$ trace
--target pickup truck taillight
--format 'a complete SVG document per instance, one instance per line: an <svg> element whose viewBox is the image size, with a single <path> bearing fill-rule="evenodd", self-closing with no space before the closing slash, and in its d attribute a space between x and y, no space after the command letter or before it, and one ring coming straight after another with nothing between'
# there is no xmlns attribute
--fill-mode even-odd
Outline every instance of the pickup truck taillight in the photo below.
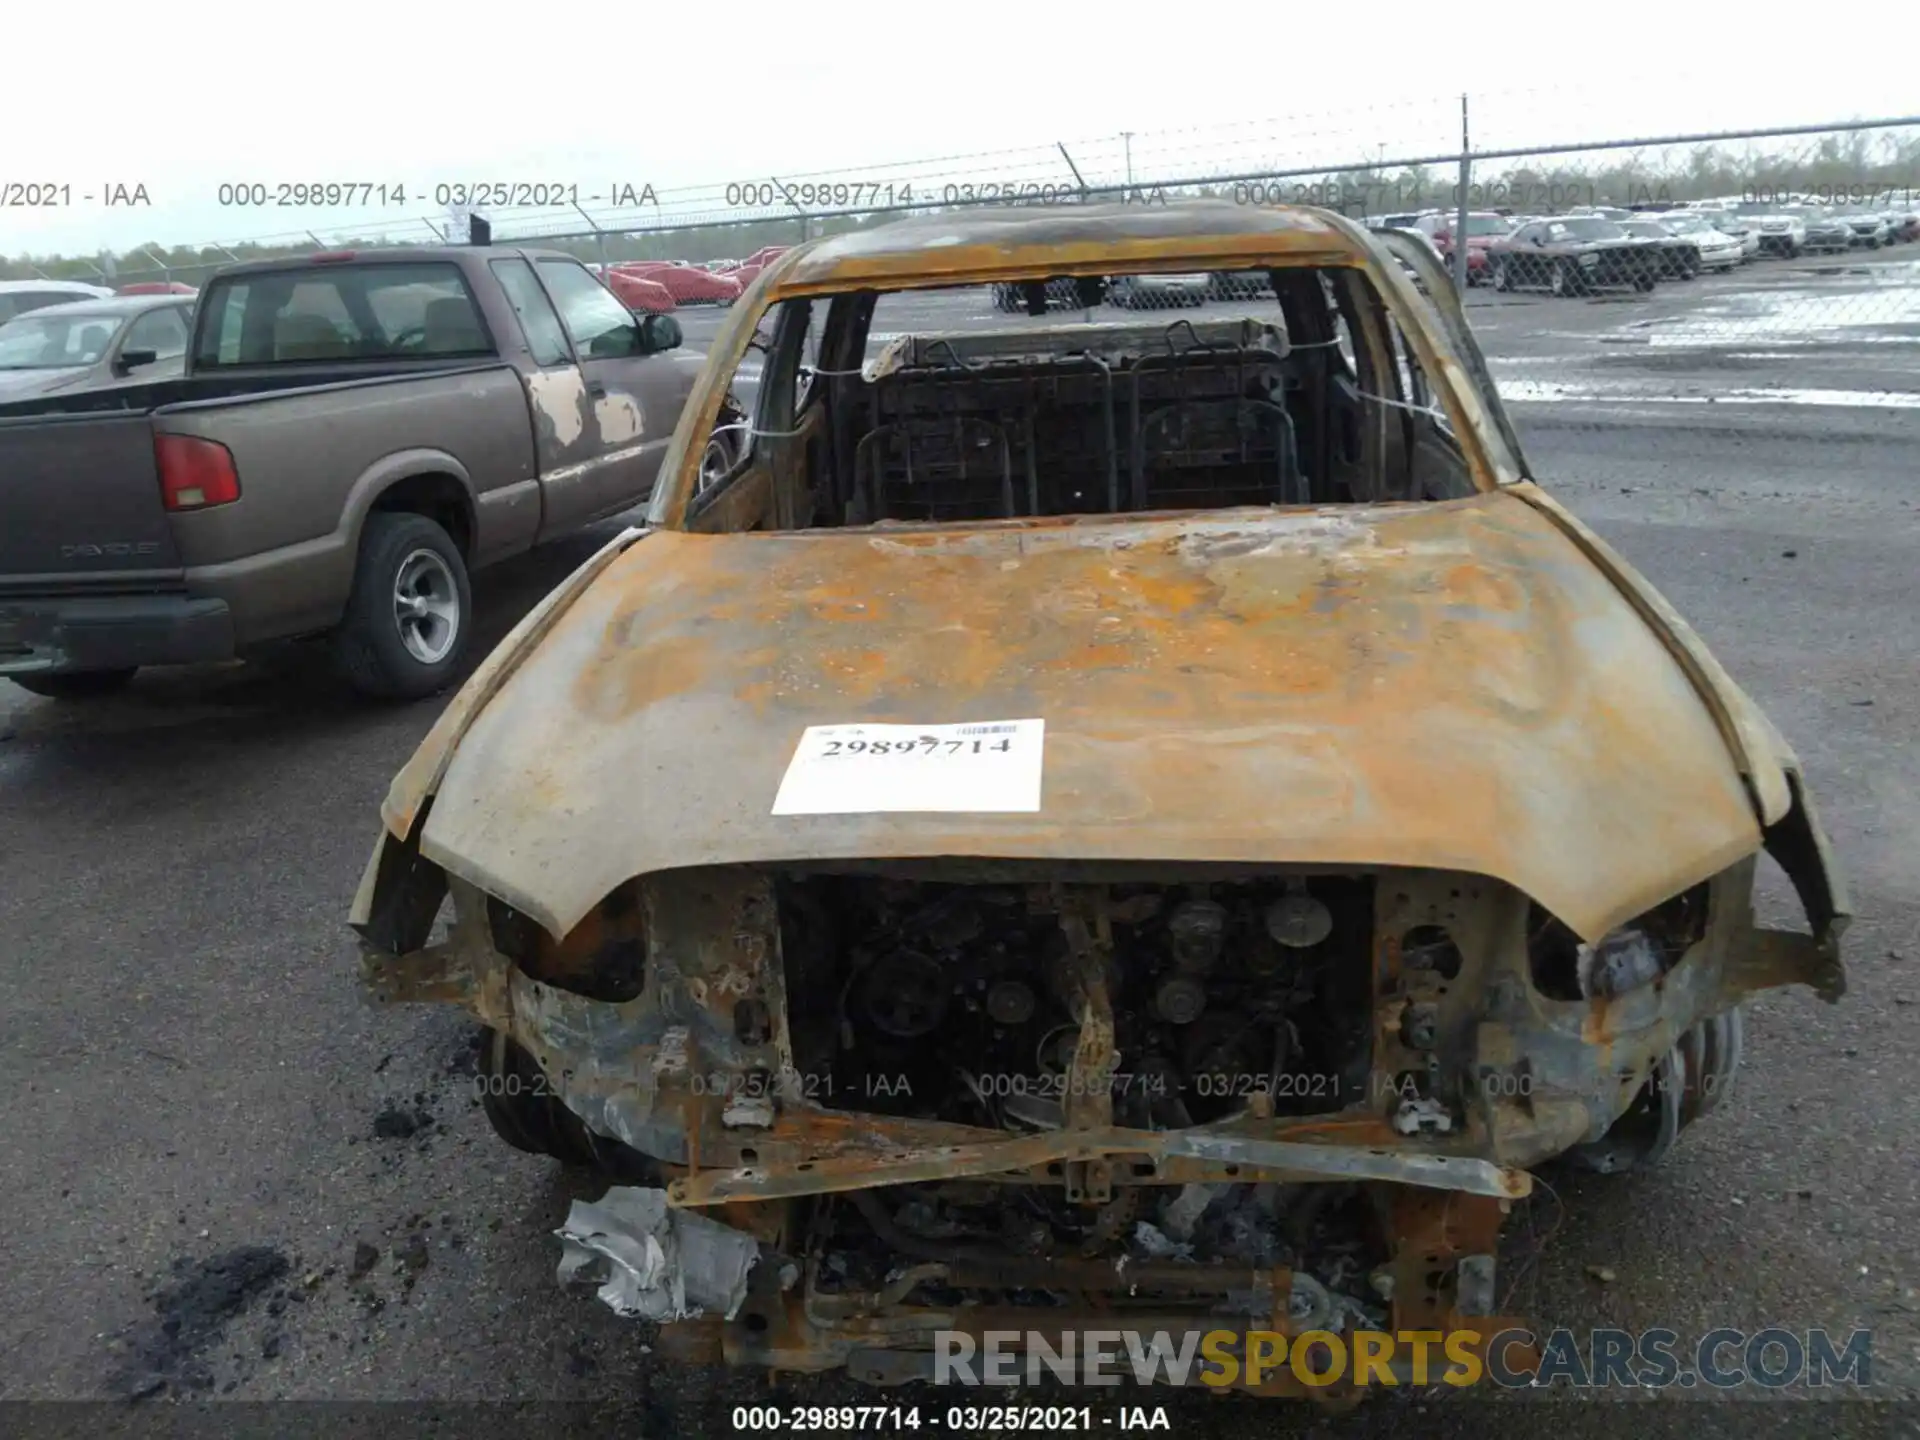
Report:
<svg viewBox="0 0 1920 1440"><path fill-rule="evenodd" d="M178 435L159 435L155 437L156 458L164 507L170 511L192 511L230 503L240 499L240 486L232 454L223 444L197 437Z"/></svg>

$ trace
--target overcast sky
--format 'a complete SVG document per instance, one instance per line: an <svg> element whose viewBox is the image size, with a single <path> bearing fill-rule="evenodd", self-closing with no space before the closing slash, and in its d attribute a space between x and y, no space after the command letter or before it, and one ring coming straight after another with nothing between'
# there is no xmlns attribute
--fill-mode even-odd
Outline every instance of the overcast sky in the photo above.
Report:
<svg viewBox="0 0 1920 1440"><path fill-rule="evenodd" d="M1090 182L1120 179L1130 130L1134 173L1141 178L1433 151L1457 144L1459 92L1472 94L1476 145L1495 146L1900 115L1920 110L1920 5L1859 0L1836 29L1761 8L1667 5L1627 18L1614 6L1460 7L1464 25L1437 3L1328 6L1323 16L1269 4L1065 7L983 1L963 7L825 0L707 7L462 7L354 0L281 8L213 0L175 0L138 21L33 4L8 15L0 87L0 184L69 184L70 207L0 210L0 254L90 253L137 243L236 241L442 216L433 187L457 181L548 180L602 196L611 184L653 185L668 209L715 205L725 181L845 174L867 181L1069 180L1052 142L1064 141ZM405 207L325 210L222 208L220 183L331 181L405 185ZM97 198L112 184L146 187L150 209L103 208Z"/></svg>

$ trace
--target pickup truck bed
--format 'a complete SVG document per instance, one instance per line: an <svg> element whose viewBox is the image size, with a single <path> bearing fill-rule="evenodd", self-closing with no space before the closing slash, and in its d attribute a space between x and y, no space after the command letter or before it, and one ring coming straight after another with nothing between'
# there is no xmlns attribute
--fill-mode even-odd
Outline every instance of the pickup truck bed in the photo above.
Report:
<svg viewBox="0 0 1920 1440"><path fill-rule="evenodd" d="M431 693L454 676L471 626L468 572L646 500L698 361L669 353L680 341L670 316L632 317L571 257L493 248L444 248L229 267L203 291L185 375L140 385L0 405L0 674L44 694L95 693L119 684L139 666L225 659L266 641L328 632L351 681L369 693L405 697ZM458 353L379 354L411 339ZM371 320L412 303L421 325Z"/></svg>

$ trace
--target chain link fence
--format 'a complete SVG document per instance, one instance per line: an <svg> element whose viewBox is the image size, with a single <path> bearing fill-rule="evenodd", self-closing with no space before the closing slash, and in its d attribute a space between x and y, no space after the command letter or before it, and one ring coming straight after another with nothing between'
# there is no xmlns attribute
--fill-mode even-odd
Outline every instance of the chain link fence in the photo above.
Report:
<svg viewBox="0 0 1920 1440"><path fill-rule="evenodd" d="M582 197L565 186L435 187L439 218L410 217L356 228L149 254L150 267L121 264L109 281L197 284L231 260L377 243L437 243L458 235L468 213L486 217L495 243L542 243L601 265L617 294L636 310L728 303L773 249L910 215L1008 204L1162 206L1200 195L1249 206L1309 204L1418 234L1450 265L1508 400L1523 404L1816 403L1920 407L1920 118L1548 146L1473 147L1464 100L1456 116L1413 102L1390 115L1402 153L1327 165L1310 157L1337 142L1308 124L1168 133L943 157L831 174L748 177L673 190L609 183ZM1123 276L986 290L965 307L967 325L1015 324L1063 311L1120 320L1139 312L1271 316L1273 291L1263 275L1250 273ZM98 278L67 264L61 278Z"/></svg>

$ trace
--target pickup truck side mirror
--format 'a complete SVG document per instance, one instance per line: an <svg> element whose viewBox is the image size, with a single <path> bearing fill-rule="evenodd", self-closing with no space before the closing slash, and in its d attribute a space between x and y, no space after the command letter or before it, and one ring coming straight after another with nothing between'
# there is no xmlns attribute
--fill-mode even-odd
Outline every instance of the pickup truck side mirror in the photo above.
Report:
<svg viewBox="0 0 1920 1440"><path fill-rule="evenodd" d="M640 325L640 346L642 354L651 354L679 348L683 342L683 334L677 321L670 315L650 313L641 318Z"/></svg>
<svg viewBox="0 0 1920 1440"><path fill-rule="evenodd" d="M137 368L155 363L158 359L158 352L151 349L128 349L121 352L113 367L116 373L124 375Z"/></svg>

